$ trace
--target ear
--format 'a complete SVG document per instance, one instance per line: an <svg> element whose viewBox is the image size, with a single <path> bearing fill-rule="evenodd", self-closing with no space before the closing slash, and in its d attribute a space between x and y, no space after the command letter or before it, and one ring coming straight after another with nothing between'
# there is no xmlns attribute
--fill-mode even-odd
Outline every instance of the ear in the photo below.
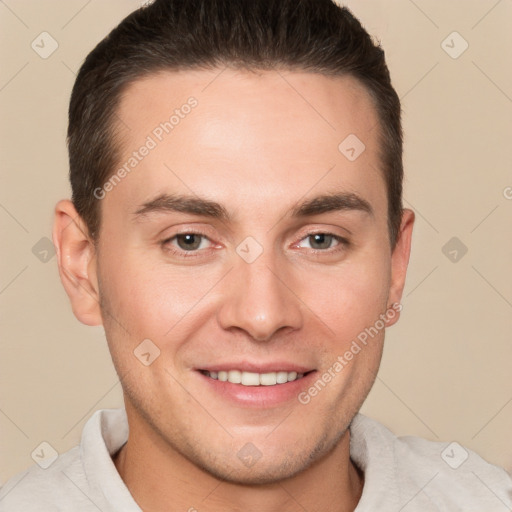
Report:
<svg viewBox="0 0 512 512"><path fill-rule="evenodd" d="M61 281L70 300L73 312L79 321L87 325L93 326L102 324L101 309L100 311L96 263L96 253L94 245L88 234L88 230L85 224L78 214L71 200L63 200L58 202L55 208L55 214L53 232L53 242L56 249L59 272Z"/></svg>
<svg viewBox="0 0 512 512"><path fill-rule="evenodd" d="M392 305L394 304L393 308L397 314L388 320L387 326L391 326L399 320L399 313L402 309L400 303L404 287L411 248L412 234L415 217L414 211L408 209L404 209L403 213L397 241L392 253L391 262L391 278L388 304Z"/></svg>

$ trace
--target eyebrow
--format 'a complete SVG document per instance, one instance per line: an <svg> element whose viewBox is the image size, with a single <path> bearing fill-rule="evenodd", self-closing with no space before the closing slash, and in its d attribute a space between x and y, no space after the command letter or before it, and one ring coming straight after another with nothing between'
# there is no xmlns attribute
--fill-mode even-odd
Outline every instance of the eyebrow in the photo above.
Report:
<svg viewBox="0 0 512 512"><path fill-rule="evenodd" d="M226 208L217 202L196 196L188 195L162 194L144 203L134 212L135 220L140 220L150 214L155 213L164 213L177 212L206 217L224 222L229 222L231 218ZM343 211L360 211L373 216L374 212L370 203L356 194L343 192L320 195L302 202L294 206L291 211L292 218L303 218L330 212Z"/></svg>

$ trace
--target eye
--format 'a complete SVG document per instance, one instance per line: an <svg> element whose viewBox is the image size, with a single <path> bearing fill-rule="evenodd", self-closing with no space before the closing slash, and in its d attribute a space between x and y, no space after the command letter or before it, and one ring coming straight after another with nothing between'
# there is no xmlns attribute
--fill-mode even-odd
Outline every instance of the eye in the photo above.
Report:
<svg viewBox="0 0 512 512"><path fill-rule="evenodd" d="M183 233L175 235L174 236L163 241L162 244L166 249L175 254L183 254L182 251L190 253L198 252L199 250L208 248L211 243L208 238L204 235L197 233L189 232L191 233Z"/></svg>
<svg viewBox="0 0 512 512"><path fill-rule="evenodd" d="M301 240L297 246L300 247L308 247L303 244L308 243L310 248L314 250L326 251L335 247L348 245L348 241L345 239L336 235L328 233L312 233L307 236Z"/></svg>

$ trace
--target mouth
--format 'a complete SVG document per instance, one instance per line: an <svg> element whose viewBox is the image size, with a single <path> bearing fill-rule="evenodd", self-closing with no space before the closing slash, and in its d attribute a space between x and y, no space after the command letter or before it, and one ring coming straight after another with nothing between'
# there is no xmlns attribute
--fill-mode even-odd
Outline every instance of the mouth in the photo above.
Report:
<svg viewBox="0 0 512 512"><path fill-rule="evenodd" d="M252 372L235 369L229 370L213 371L203 370L199 370L202 374L211 379L222 382L227 382L233 384L238 384L242 386L253 387L266 386L264 387L277 386L302 379L314 370L301 373L294 371L284 371L286 370L262 373Z"/></svg>
<svg viewBox="0 0 512 512"><path fill-rule="evenodd" d="M209 391L214 401L218 397L237 407L264 409L275 408L297 401L298 394L309 386L316 377L317 371L311 367L282 360L276 361L234 361L196 367L196 373Z"/></svg>

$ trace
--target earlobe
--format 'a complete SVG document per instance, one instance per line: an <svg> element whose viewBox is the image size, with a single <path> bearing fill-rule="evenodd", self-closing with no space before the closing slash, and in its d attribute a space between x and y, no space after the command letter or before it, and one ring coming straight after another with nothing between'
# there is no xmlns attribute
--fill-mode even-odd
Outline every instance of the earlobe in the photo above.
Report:
<svg viewBox="0 0 512 512"><path fill-rule="evenodd" d="M386 326L390 326L398 321L402 307L400 303L404 287L411 248L412 234L415 217L414 211L408 209L404 209L401 222L398 238L391 257L391 280L388 304L393 304L393 308L396 314L389 318Z"/></svg>
<svg viewBox="0 0 512 512"><path fill-rule="evenodd" d="M70 300L73 312L79 321L87 325L93 326L102 324L101 310L99 304L99 294L96 270L96 253L94 245L87 233L87 227L76 211L72 202L68 200L62 200L56 205L53 232L53 242L56 248L58 265L61 281Z"/></svg>

